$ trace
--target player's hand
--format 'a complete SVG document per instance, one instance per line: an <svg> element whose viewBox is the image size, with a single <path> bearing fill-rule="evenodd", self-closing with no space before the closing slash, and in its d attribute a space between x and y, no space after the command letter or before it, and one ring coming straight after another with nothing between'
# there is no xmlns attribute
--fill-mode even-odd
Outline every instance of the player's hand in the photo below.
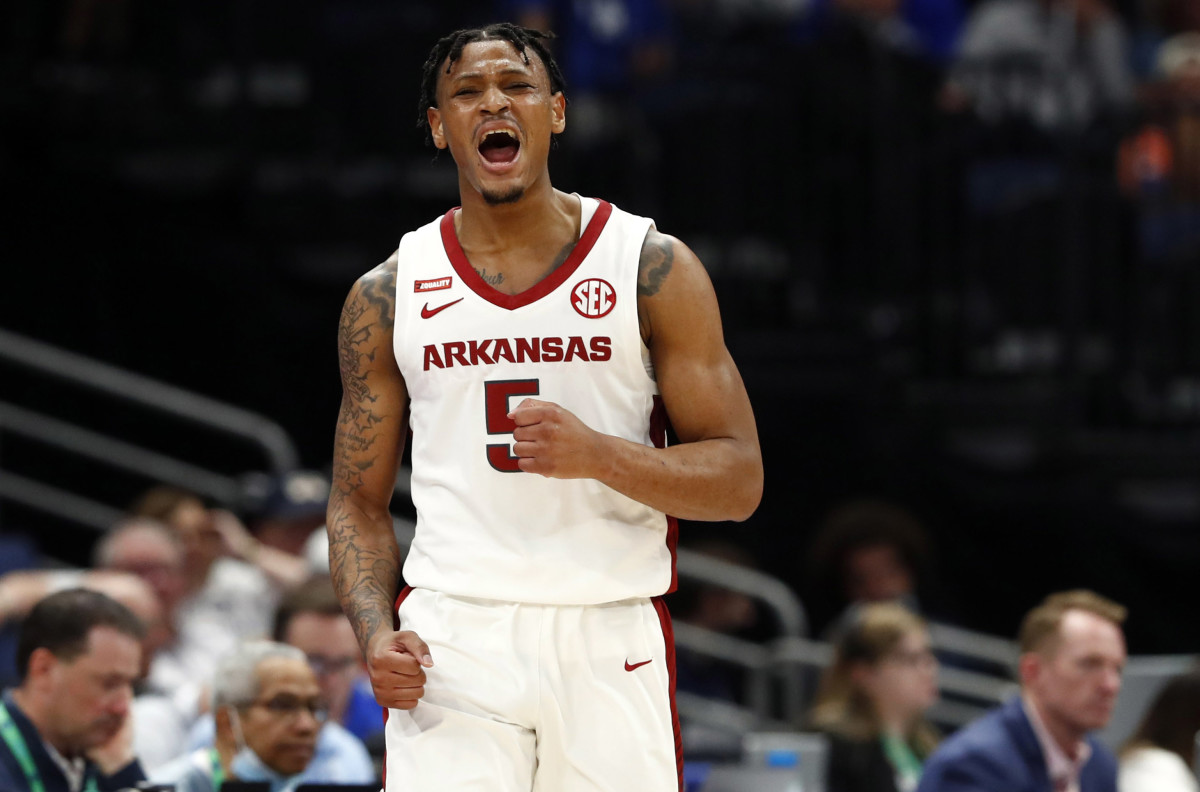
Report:
<svg viewBox="0 0 1200 792"><path fill-rule="evenodd" d="M526 398L508 416L515 424L513 452L519 459L518 465L522 471L539 474L547 477L569 479L594 477L595 462L599 456L601 435L588 427L574 414L555 403Z"/></svg>
<svg viewBox="0 0 1200 792"><path fill-rule="evenodd" d="M428 645L413 631L380 631L371 639L366 656L367 670L377 702L384 707L407 710L413 709L424 694L426 675L424 669L433 665Z"/></svg>

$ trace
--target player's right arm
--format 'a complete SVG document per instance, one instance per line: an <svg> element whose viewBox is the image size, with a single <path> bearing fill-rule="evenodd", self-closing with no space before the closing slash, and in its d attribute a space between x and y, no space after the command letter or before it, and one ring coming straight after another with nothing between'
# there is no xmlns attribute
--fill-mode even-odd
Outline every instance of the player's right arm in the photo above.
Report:
<svg viewBox="0 0 1200 792"><path fill-rule="evenodd" d="M432 665L428 648L413 631L393 631L393 609L400 582L400 557L389 507L407 429L407 389L397 365L392 346L395 306L397 260L394 256L358 280L345 301L339 327L338 350L343 392L335 436L332 489L326 514L331 578L364 654L377 700L384 706L410 710L424 692L425 673L420 666Z"/></svg>

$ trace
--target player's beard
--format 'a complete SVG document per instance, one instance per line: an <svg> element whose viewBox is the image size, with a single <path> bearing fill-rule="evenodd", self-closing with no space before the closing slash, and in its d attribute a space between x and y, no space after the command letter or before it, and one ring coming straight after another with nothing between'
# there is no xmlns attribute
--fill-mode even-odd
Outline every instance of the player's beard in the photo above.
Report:
<svg viewBox="0 0 1200 792"><path fill-rule="evenodd" d="M482 191L482 196L487 204L493 206L513 203L521 199L524 193L524 187L518 185L511 188L506 192L494 192L486 190Z"/></svg>

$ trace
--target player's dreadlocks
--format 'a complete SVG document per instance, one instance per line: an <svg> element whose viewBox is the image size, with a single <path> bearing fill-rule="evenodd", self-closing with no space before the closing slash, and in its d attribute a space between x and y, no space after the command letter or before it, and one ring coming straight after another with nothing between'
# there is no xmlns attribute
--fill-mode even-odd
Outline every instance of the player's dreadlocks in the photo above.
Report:
<svg viewBox="0 0 1200 792"><path fill-rule="evenodd" d="M430 53L422 68L422 79L418 110L418 127L426 129L426 141L432 143L426 110L430 107L437 107L436 91L439 67L447 61L446 74L468 44L486 40L506 40L522 55L526 64L530 63L527 49L532 49L541 60L549 76L552 93L565 92L565 81L559 67L550 53L545 42L555 37L551 34L509 23L496 23L482 28L462 29L449 34L438 41Z"/></svg>

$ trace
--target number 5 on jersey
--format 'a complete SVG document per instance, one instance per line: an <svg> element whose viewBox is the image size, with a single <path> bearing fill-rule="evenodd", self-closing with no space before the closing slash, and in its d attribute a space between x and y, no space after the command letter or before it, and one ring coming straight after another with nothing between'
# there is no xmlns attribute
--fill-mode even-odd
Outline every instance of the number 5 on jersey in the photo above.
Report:
<svg viewBox="0 0 1200 792"><path fill-rule="evenodd" d="M517 425L507 416L511 409L510 398L521 396L537 396L540 391L538 379L525 379L523 380L505 380L484 382L486 426L488 435L513 434ZM519 458L512 453L512 447L509 443L487 444L487 458L490 465L495 469L502 472L520 472L518 464Z"/></svg>

